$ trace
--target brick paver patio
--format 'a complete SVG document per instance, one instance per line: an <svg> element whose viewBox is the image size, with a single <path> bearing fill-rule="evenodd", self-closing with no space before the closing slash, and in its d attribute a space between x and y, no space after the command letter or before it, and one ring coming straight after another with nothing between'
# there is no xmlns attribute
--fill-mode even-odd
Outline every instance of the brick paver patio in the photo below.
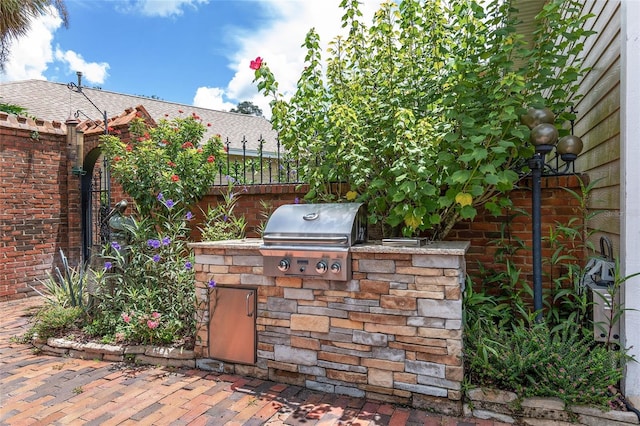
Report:
<svg viewBox="0 0 640 426"><path fill-rule="evenodd" d="M496 426L504 424L488 420L456 418L429 413L425 411L368 400L318 392L295 386L257 379L201 371L149 366L139 367L118 363L37 355L30 346L18 343L12 337L22 335L28 328L29 318L41 301L33 298L17 302L0 302L0 425L227 425L231 426L286 425L316 426L347 425L373 426L380 425Z"/></svg>

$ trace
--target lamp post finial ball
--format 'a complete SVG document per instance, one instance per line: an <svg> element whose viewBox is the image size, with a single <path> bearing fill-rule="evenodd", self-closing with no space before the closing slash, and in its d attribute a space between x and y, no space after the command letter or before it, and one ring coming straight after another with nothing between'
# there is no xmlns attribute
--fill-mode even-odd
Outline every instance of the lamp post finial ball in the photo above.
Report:
<svg viewBox="0 0 640 426"><path fill-rule="evenodd" d="M572 135L567 135L560 139L557 146L557 151L563 161L574 161L583 149L583 142L578 136Z"/></svg>
<svg viewBox="0 0 640 426"><path fill-rule="evenodd" d="M547 123L541 123L532 129L530 135L530 141L533 145L537 147L541 145L554 146L558 139L558 131L553 124Z"/></svg>
<svg viewBox="0 0 640 426"><path fill-rule="evenodd" d="M529 108L526 114L521 116L521 122L526 125L531 129L535 128L538 124L546 123L553 124L555 120L555 114L548 108Z"/></svg>

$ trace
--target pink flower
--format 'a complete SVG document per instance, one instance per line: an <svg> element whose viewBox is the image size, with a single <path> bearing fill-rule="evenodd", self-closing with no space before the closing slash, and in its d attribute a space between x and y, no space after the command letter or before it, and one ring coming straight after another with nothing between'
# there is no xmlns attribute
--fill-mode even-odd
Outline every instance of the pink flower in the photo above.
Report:
<svg viewBox="0 0 640 426"><path fill-rule="evenodd" d="M160 318L161 314L157 312L153 312L151 315L152 318L156 319Z"/></svg>
<svg viewBox="0 0 640 426"><path fill-rule="evenodd" d="M262 62L263 61L261 57L257 57L256 59L251 61L250 64L250 68L253 70L257 70L261 68Z"/></svg>
<svg viewBox="0 0 640 426"><path fill-rule="evenodd" d="M121 316L124 322L126 323L130 323L132 317L125 313L122 313Z"/></svg>
<svg viewBox="0 0 640 426"><path fill-rule="evenodd" d="M147 325L150 329L154 329L158 327L159 323L160 322L156 321L149 320L147 321Z"/></svg>

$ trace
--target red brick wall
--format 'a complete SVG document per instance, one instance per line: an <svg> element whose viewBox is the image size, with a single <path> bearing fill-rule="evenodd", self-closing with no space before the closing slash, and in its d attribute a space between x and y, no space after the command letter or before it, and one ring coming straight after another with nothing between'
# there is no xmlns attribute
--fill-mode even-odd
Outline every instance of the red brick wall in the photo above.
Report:
<svg viewBox="0 0 640 426"><path fill-rule="evenodd" d="M35 121L0 113L0 174L2 181L0 191L0 300L15 299L37 294L29 285L36 285L39 279L45 278L47 271L52 271L52 265L58 258L57 253L61 249L67 252L75 240L69 233L69 220L70 214L68 193L74 182L70 177L70 165L63 124Z"/></svg>
<svg viewBox="0 0 640 426"><path fill-rule="evenodd" d="M272 185L259 185L234 187L233 191L238 193L238 200L234 210L234 214L239 217L244 216L247 223L246 232L246 236L250 238L259 238L260 236L257 229L264 220L262 216L263 210L261 200L267 202L275 209L281 205L295 203L297 198L301 200L308 190L308 185L297 185L293 184L285 185L274 184ZM223 197L228 191L228 187L216 187L199 202L197 207L193 213L195 214L195 225L193 227L192 237L195 241L199 240L200 233L197 226L202 223L204 214L210 205L214 206L223 201Z"/></svg>
<svg viewBox="0 0 640 426"><path fill-rule="evenodd" d="M453 240L464 240L472 242L467 255L467 272L473 276L480 270L479 263L485 268L495 267L495 259L497 251L497 246L491 242L501 238L504 229L504 235L515 240L519 239L528 249L517 252L512 258L516 266L521 269L521 277L532 283L532 258L531 179L525 179L520 182L520 188L512 191L510 195L514 208L524 210L527 215L517 215L510 221L507 216L495 217L485 211L480 211L474 222L466 221L457 224L446 239ZM563 188L568 188L580 194L580 185L578 176L542 177L541 206L541 219L543 274L550 271L544 260L551 257L553 251L546 240L548 238L550 229L555 228L558 223L568 225L570 220L574 220L572 227L582 225L580 202ZM577 263L584 266L585 253L581 253L582 260ZM546 285L548 280L543 278L543 284ZM586 175L581 178L586 180Z"/></svg>
<svg viewBox="0 0 640 426"><path fill-rule="evenodd" d="M2 181L0 188L0 301L17 299L38 294L32 287L39 287L42 280L60 264L60 249L64 252L72 266L77 266L82 261L81 208L80 178L72 173L76 158L75 147L66 145L66 124L55 122L51 123L7 114L0 112L0 174ZM85 132L84 156L98 147L102 129L91 129ZM125 197L121 187L113 183L111 204ZM128 138L127 123L122 123L114 131L123 131Z"/></svg>

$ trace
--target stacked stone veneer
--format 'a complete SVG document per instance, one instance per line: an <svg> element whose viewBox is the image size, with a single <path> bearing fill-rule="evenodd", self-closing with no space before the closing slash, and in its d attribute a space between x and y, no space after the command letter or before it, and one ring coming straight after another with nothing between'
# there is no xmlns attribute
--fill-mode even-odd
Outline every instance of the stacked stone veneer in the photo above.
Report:
<svg viewBox="0 0 640 426"><path fill-rule="evenodd" d="M199 330L195 351L199 368L235 373L303 386L315 390L405 404L455 414L461 413L463 369L462 352L462 287L465 276L465 254L469 244L464 242L442 242L419 248L403 248L370 244L352 247L353 280L344 282L292 277L269 277L263 275L263 258L259 251L261 240L192 243L196 258ZM217 343L208 341L208 308L212 290L207 285L212 278L220 286L257 288L258 299L257 322L257 363L253 365L234 364L209 358L209 346Z"/></svg>

